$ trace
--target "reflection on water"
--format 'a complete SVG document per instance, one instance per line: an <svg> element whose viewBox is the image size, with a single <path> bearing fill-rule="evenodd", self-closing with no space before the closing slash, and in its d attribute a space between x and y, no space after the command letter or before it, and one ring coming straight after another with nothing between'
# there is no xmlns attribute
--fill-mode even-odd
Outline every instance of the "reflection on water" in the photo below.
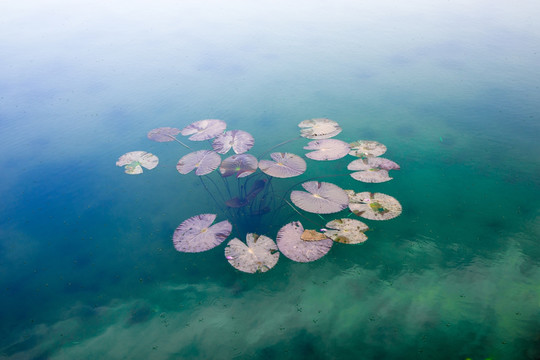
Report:
<svg viewBox="0 0 540 360"><path fill-rule="evenodd" d="M390 2L272 3L165 1L151 8L144 2L41 3L30 0L0 5L5 20L0 24L0 142L2 177L0 184L0 299L1 305L0 358L262 358L506 358L535 359L540 357L539 272L540 249L538 134L539 73L534 49L540 35L538 24L530 16L538 6L529 0L514 8L498 2L433 4L417 0L401 8ZM175 143L159 144L145 138L148 131L162 126L183 127L196 120L214 118L226 120L229 128L246 130L255 137L253 155L297 136L300 120L328 116L345 128L338 138L347 142L363 139L376 140L388 146L388 157L402 166L391 182L364 185L345 175L348 160L321 163L306 158L310 175L349 189L387 193L403 204L403 215L385 222L369 222L368 241L360 245L335 244L327 256L313 263L299 264L282 257L270 272L252 275L235 271L223 257L223 245L202 254L179 254L172 245L172 232L186 217L216 211L216 205L195 176L180 176L174 166L189 151ZM141 150L159 155L159 167L130 177L113 164L122 153ZM286 205L276 215L236 219L274 239L282 224L303 219ZM298 139L278 149L304 156L306 141ZM281 195L302 179L273 182L274 192ZM245 239L239 225L232 235Z"/></svg>

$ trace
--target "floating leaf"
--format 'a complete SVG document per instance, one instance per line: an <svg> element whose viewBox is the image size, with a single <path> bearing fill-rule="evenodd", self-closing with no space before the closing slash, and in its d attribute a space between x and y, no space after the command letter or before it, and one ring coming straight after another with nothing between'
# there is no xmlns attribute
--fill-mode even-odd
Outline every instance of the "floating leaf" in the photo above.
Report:
<svg viewBox="0 0 540 360"><path fill-rule="evenodd" d="M249 273L266 272L276 265L279 258L279 252L276 243L271 239L263 235L260 236L249 232L246 237L246 241L247 245L238 239L235 238L230 241L225 249L225 256L230 264L238 270Z"/></svg>
<svg viewBox="0 0 540 360"><path fill-rule="evenodd" d="M348 154L350 149L349 144L343 141L335 139L324 139L322 140L317 140L309 142L307 146L304 147L304 149L309 150L316 150L305 154L307 157L314 160L334 160L339 159L344 157Z"/></svg>
<svg viewBox="0 0 540 360"><path fill-rule="evenodd" d="M168 127L160 127L162 128L157 128L150 131L147 135L147 137L151 140L159 142L166 142L173 141L176 139L176 135L180 134L180 129Z"/></svg>
<svg viewBox="0 0 540 360"><path fill-rule="evenodd" d="M361 140L350 143L351 150L348 154L359 157L370 156L379 156L385 153L387 149L385 145L375 141L365 140Z"/></svg>
<svg viewBox="0 0 540 360"><path fill-rule="evenodd" d="M251 149L254 144L254 139L252 135L247 132L240 130L230 130L217 136L214 140L212 144L213 149L217 152L221 154L225 154L232 148L236 154L241 154L246 152Z"/></svg>
<svg viewBox="0 0 540 360"><path fill-rule="evenodd" d="M327 223L326 227L330 229L325 232L325 235L329 238L337 242L348 244L356 244L361 243L367 240L367 236L363 233L369 229L367 225L362 222L358 220L348 218L339 219L333 220Z"/></svg>
<svg viewBox="0 0 540 360"><path fill-rule="evenodd" d="M333 244L333 241L327 238L319 241L305 241L301 239L304 229L301 223L296 221L283 226L278 232L276 241L279 249L286 257L294 261L301 262L308 262L317 260L327 254Z"/></svg>
<svg viewBox="0 0 540 360"><path fill-rule="evenodd" d="M226 124L224 121L216 119L208 119L204 120L197 121L187 126L181 130L181 134L185 136L190 135L189 140L196 141L202 141L211 139L222 133L226 129Z"/></svg>
<svg viewBox="0 0 540 360"><path fill-rule="evenodd" d="M195 174L199 176L208 174L217 169L221 162L221 159L219 155L213 151L207 150L200 150L188 154L182 157L178 162L176 167L179 173L186 174L194 170L195 170Z"/></svg>
<svg viewBox="0 0 540 360"><path fill-rule="evenodd" d="M290 153L282 153L276 152L269 155L274 161L266 160L259 160L259 167L265 174L279 178L287 178L300 175L306 171L306 162L300 156Z"/></svg>
<svg viewBox="0 0 540 360"><path fill-rule="evenodd" d="M349 202L349 198L343 189L331 183L323 182L312 181L301 184L307 192L301 191L292 191L290 196L291 200L295 205L304 210L309 212L321 214L326 214L338 212L346 208Z"/></svg>
<svg viewBox="0 0 540 360"><path fill-rule="evenodd" d="M318 232L315 230L309 230L307 229L302 233L301 238L304 241L318 241L323 240L328 238L325 234Z"/></svg>
<svg viewBox="0 0 540 360"><path fill-rule="evenodd" d="M233 226L227 220L211 225L215 219L217 214L202 214L190 218L181 223L176 229L173 235L173 242L177 251L194 253L201 252L211 249L219 245L229 236Z"/></svg>
<svg viewBox="0 0 540 360"><path fill-rule="evenodd" d="M402 211L402 206L396 199L388 195L380 193L372 193L368 192L356 193L351 190L345 190L345 191L349 197L349 209L355 214L364 218L374 220L386 220L394 218L400 215Z"/></svg>
<svg viewBox="0 0 540 360"><path fill-rule="evenodd" d="M143 167L149 170L153 169L157 166L159 161L158 157L150 153L143 151L132 151L134 152L129 152L121 156L116 162L116 166L125 166L125 173L133 175L140 174L143 172Z"/></svg>
<svg viewBox="0 0 540 360"><path fill-rule="evenodd" d="M220 172L223 177L234 175L238 178L247 176L251 174L257 170L258 162L256 158L252 155L248 154L240 154L231 156L223 160L220 167Z"/></svg>
<svg viewBox="0 0 540 360"><path fill-rule="evenodd" d="M297 125L301 128L301 136L310 139L326 139L330 138L339 134L342 130L338 123L332 120L325 118L315 118L317 119L304 120Z"/></svg>
<svg viewBox="0 0 540 360"><path fill-rule="evenodd" d="M353 161L346 167L350 170L361 170L350 174L354 179L368 183L379 183L391 180L392 179L388 174L388 170L396 169L400 169L398 164L388 159L377 157L364 157Z"/></svg>

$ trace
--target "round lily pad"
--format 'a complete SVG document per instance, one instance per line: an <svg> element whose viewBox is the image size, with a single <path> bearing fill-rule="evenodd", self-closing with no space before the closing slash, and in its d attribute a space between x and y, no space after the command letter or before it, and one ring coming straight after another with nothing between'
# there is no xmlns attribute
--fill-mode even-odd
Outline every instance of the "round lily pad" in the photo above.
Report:
<svg viewBox="0 0 540 360"><path fill-rule="evenodd" d="M151 140L159 142L166 142L173 141L176 139L176 135L180 134L180 129L169 127L160 127L162 128L157 128L150 131L147 135L147 137Z"/></svg>
<svg viewBox="0 0 540 360"><path fill-rule="evenodd" d="M291 153L281 153L277 152L269 155L274 161L266 160L259 160L259 167L261 171L268 175L279 178L287 178L297 176L303 174L306 170L307 166L305 160L299 156Z"/></svg>
<svg viewBox="0 0 540 360"><path fill-rule="evenodd" d="M370 156L379 156L385 153L387 149L385 145L375 141L365 140L359 140L349 144L351 149L349 153L351 155L359 157Z"/></svg>
<svg viewBox="0 0 540 360"><path fill-rule="evenodd" d="M185 136L191 135L188 140L197 141L202 141L211 139L222 133L226 129L226 124L224 121L216 119L207 119L203 120L197 121L187 126L181 130L181 134Z"/></svg>
<svg viewBox="0 0 540 360"><path fill-rule="evenodd" d="M325 139L321 140L317 140L309 142L307 146L304 147L304 149L309 150L314 150L314 151L306 153L306 157L315 160L334 160L339 159L344 157L348 154L350 149L349 144L343 141L335 139Z"/></svg>
<svg viewBox="0 0 540 360"><path fill-rule="evenodd" d="M248 233L246 237L246 244L236 238L232 239L227 245L225 249L225 256L229 263L235 268L241 271L249 273L266 272L277 264L279 257L279 253L278 248L275 242L267 236Z"/></svg>
<svg viewBox="0 0 540 360"><path fill-rule="evenodd" d="M217 169L221 162L221 159L219 155L213 151L207 150L200 150L188 154L182 157L178 162L176 167L179 173L186 174L194 170L195 170L195 174L199 176L208 174Z"/></svg>
<svg viewBox="0 0 540 360"><path fill-rule="evenodd" d="M327 223L326 227L330 229L325 232L325 234L327 237L337 242L348 244L356 244L364 242L367 240L367 236L365 235L365 231L369 229L367 225L362 222L358 220L348 218L344 218L340 219L333 220Z"/></svg>
<svg viewBox="0 0 540 360"><path fill-rule="evenodd" d="M286 257L294 261L301 262L311 262L319 259L328 253L333 244L332 240L327 238L319 241L305 241L301 239L304 229L301 223L296 221L283 226L278 232L276 241L279 249Z"/></svg>
<svg viewBox="0 0 540 360"><path fill-rule="evenodd" d="M217 136L213 141L212 146L215 151L221 154L225 154L232 148L236 154L241 154L246 152L251 149L254 144L254 139L252 135L247 132L240 130L230 130Z"/></svg>
<svg viewBox="0 0 540 360"><path fill-rule="evenodd" d="M310 139L327 139L335 136L340 133L342 129L337 122L326 118L316 118L302 121L298 125L301 129L301 136Z"/></svg>
<svg viewBox="0 0 540 360"><path fill-rule="evenodd" d="M157 166L159 161L158 157L150 153L143 151L132 151L134 152L129 152L123 155L117 160L116 165L121 167L125 165L125 173L132 175L141 174L143 171L143 167L149 170L153 169Z"/></svg>
<svg viewBox="0 0 540 360"><path fill-rule="evenodd" d="M355 214L364 218L374 220L386 220L394 218L400 215L402 211L402 206L396 199L388 195L381 193L374 193L366 192L356 193L351 190L345 190L349 198L349 209Z"/></svg>
<svg viewBox="0 0 540 360"><path fill-rule="evenodd" d="M388 159L377 157L364 157L353 161L346 167L350 170L361 170L350 174L354 179L368 183L379 183L391 180L393 178L388 175L388 170L396 169L400 169L398 164Z"/></svg>
<svg viewBox="0 0 540 360"><path fill-rule="evenodd" d="M338 212L346 208L349 202L349 198L343 189L331 183L324 182L310 181L302 184L302 187L308 192L300 191L292 191L290 197L292 202L301 209L309 212L321 214L326 214Z"/></svg>
<svg viewBox="0 0 540 360"><path fill-rule="evenodd" d="M174 232L173 237L174 246L177 251L194 253L206 251L219 245L229 236L233 226L227 220L211 225L216 218L216 214L202 214L190 218L181 223Z"/></svg>
<svg viewBox="0 0 540 360"><path fill-rule="evenodd" d="M258 161L253 155L247 154L240 154L231 156L223 160L220 167L220 172L223 177L234 175L238 178L244 177L249 175L253 173L257 170L258 165Z"/></svg>

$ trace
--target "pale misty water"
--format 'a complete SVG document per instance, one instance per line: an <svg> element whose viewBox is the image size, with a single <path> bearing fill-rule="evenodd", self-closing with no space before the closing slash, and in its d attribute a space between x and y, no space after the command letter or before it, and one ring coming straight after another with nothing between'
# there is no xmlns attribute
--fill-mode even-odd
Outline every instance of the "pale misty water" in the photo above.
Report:
<svg viewBox="0 0 540 360"><path fill-rule="evenodd" d="M0 164L2 171L0 182L0 358L5 359L359 359L540 359L540 261L539 180L540 26L533 15L540 10L534 0L512 5L502 2L372 2L189 1L43 2L24 1L0 3ZM178 253L171 242L174 229L187 218L202 213L217 212L219 221L226 219L194 174L180 175L174 166L189 151L176 143L156 143L145 138L149 130L164 126L181 128L197 120L215 118L226 121L229 129L242 129L254 135L255 145L249 152L257 156L276 144L299 136L298 122L319 116L334 119L344 130L335 138L349 142L362 139L376 140L389 147L385 156L402 166L387 183L365 184L352 179L345 168L353 156L326 163L307 159L307 173L297 178L272 180L277 205L294 184L316 177L347 189L386 193L401 201L403 215L388 221L364 220L370 226L367 243L356 245L335 244L326 256L312 263L296 263L282 255L274 268L263 274L243 274L230 266L223 254L226 242L207 252L195 254ZM274 238L282 225L299 219L307 228L315 226L285 205L279 213L248 222L249 230ZM158 168L130 177L114 164L120 155L135 150L148 151L160 157ZM305 156L308 139L298 139L277 149ZM303 212L303 216L322 226L335 215L318 216ZM231 234L245 240L245 228L237 226ZM197 149L209 147L180 138Z"/></svg>

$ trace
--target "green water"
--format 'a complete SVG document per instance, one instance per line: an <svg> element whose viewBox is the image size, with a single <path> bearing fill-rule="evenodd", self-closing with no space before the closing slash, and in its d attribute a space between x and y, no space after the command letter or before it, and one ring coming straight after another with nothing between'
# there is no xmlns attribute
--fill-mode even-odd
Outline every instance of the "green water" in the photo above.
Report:
<svg viewBox="0 0 540 360"><path fill-rule="evenodd" d="M0 359L536 359L540 358L540 218L539 71L540 26L534 17L540 6L531 0L514 5L501 2L383 2L166 1L65 2L26 0L0 3L0 168ZM364 139L380 141L389 149L383 156L398 163L402 170L391 170L392 181L369 185L352 179L346 167L353 157L321 163L305 157L307 139L297 139L278 148L306 158L307 172L298 178L272 180L277 206L295 184L315 177L346 189L384 193L399 199L404 213L391 221L366 221L368 241L359 245L334 244L328 255L312 263L296 263L281 255L276 267L263 274L244 274L231 267L222 254L226 243L204 253L190 254L176 252L171 241L174 230L186 218L203 213L217 213L219 221L227 219L194 174L180 175L174 166L189 151L176 143L156 143L145 138L149 130L164 126L182 128L199 119L218 118L227 122L228 129L242 129L254 135L255 145L249 152L257 156L279 143L299 136L299 121L324 116L339 122L344 131L334 138L349 142ZM297 213L287 205L248 226L274 239L283 224L298 220L311 229L336 217ZM138 176L127 175L114 163L124 152L145 150L159 156L159 166ZM181 136L195 150L209 147L209 143L195 144ZM241 227L234 227L232 236L246 237Z"/></svg>

